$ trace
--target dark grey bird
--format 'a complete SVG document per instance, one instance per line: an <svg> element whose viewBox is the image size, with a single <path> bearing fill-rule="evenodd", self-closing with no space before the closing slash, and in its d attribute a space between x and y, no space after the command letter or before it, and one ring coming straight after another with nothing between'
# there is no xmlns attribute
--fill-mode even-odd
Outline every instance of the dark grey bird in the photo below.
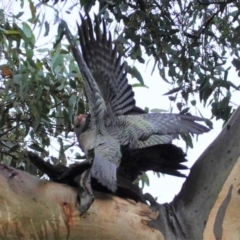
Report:
<svg viewBox="0 0 240 240"><path fill-rule="evenodd" d="M82 26L78 26L78 31L82 53L80 51L72 35L66 25L65 32L72 51L81 73L91 115L80 114L75 121L75 131L81 148L86 155L86 157L92 161L91 172L91 176L114 193L117 188L117 172L125 149L133 151L154 146L160 144L169 144L179 134L187 134L185 133L199 134L209 131L208 128L196 122L205 120L195 116L166 113L143 113L140 109L135 106L134 94L131 87L128 83L124 67L121 56L117 54L116 48L112 48L111 34L107 39L106 23L103 20L103 30L101 31L99 20L95 16L95 31L89 15L85 21L81 15Z"/></svg>

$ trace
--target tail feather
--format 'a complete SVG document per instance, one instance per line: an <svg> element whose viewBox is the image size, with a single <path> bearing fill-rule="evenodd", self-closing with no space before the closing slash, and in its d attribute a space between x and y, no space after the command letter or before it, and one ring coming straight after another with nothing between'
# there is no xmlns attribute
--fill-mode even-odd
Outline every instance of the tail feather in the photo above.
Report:
<svg viewBox="0 0 240 240"><path fill-rule="evenodd" d="M118 170L118 173L123 176L132 181L136 180L139 175L143 172L151 170L157 172L171 175L181 177L186 176L177 170L184 170L188 169L183 163L187 161L186 156L182 149L172 144L161 144L141 149L131 149L127 147L122 147L122 154L123 154L121 163Z"/></svg>

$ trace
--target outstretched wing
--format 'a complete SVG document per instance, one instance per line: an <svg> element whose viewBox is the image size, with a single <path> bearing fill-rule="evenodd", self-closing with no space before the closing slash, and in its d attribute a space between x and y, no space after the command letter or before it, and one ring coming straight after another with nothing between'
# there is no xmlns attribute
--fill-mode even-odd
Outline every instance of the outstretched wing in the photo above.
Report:
<svg viewBox="0 0 240 240"><path fill-rule="evenodd" d="M188 133L199 134L210 131L208 130L210 129L203 125L196 122L197 121L204 121L204 119L195 116L175 114L165 113L149 113L151 114L131 115L119 116L118 119L117 124L121 130L120 141L122 145L128 145L132 148L139 148L151 146L156 145L152 143L154 142L159 144L165 143L169 143L173 135ZM124 128L121 127L124 126Z"/></svg>
<svg viewBox="0 0 240 240"><path fill-rule="evenodd" d="M101 129L100 125L102 125L107 114L107 107L100 90L93 76L84 60L84 59L78 47L76 42L67 25L65 21L61 20L63 21L61 23L65 30L65 34L69 42L72 52L77 63L82 76L82 78L84 85L86 96L88 100L89 108L91 112L91 121L93 126L96 126L96 128Z"/></svg>
<svg viewBox="0 0 240 240"><path fill-rule="evenodd" d="M92 22L88 14L86 20L84 20L81 15L82 25L78 27L78 31L82 53L85 61L93 76L97 84L108 107L108 111L110 111L116 116L131 113L132 110L136 113L145 113L142 109L136 107L135 104L134 93L132 89L132 86L128 84L127 75L124 64L122 60L122 56L117 52L116 45L114 48L112 42L111 33L107 34L106 25L104 19L102 22L102 31L98 17L95 16L95 25L93 26Z"/></svg>

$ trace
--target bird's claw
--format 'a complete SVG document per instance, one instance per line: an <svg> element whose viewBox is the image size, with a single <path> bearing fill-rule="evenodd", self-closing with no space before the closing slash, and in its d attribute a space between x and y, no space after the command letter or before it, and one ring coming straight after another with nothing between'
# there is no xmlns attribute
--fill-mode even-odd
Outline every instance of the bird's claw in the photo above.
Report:
<svg viewBox="0 0 240 240"><path fill-rule="evenodd" d="M77 182L79 186L79 189L77 195L77 207L81 213L81 215L85 213L89 208L93 202L94 200L94 196L93 191L91 185L91 179L90 170L87 170L75 178L75 182Z"/></svg>
<svg viewBox="0 0 240 240"><path fill-rule="evenodd" d="M143 196L145 200L149 202L151 206L152 207L158 206L157 205L157 200L149 193L145 193Z"/></svg>
<svg viewBox="0 0 240 240"><path fill-rule="evenodd" d="M87 211L90 207L94 200L94 195L89 194L88 192L82 191L78 191L77 196L77 207L81 214L82 215L87 212Z"/></svg>

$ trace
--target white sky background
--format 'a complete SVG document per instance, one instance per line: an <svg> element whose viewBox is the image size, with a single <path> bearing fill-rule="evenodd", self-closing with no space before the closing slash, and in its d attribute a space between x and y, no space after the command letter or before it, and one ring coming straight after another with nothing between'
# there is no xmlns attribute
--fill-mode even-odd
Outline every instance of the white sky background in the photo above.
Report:
<svg viewBox="0 0 240 240"><path fill-rule="evenodd" d="M135 61L135 65L141 73L145 83L149 88L138 87L134 88L136 102L139 107L143 108L147 107L150 109L158 108L159 109L169 110L170 102L167 96L162 95L171 89L171 86L162 80L156 68L152 76L151 73L153 65L153 60L146 66ZM184 179L165 175L159 178L151 173L149 173L150 182L150 186L144 188L144 191L151 193L154 197L158 197L158 203L170 202L176 194L180 191ZM194 149L188 149L187 156L188 161L186 166L191 167L201 154L213 140L214 140L221 130L222 126L222 121L213 121L214 129L210 132L199 136L197 141L194 140ZM38 39L37 45L42 47L53 40L55 35L58 24L53 25L50 26L50 32L48 37ZM71 14L60 14L61 17L71 25L74 29L76 20L78 17L77 11ZM46 20L50 22L50 24L54 22L54 17L53 10L47 7L41 6L39 10L46 13ZM238 85L239 79L234 69L232 68L229 73L229 79ZM206 108L200 107L199 103L196 104L205 117L211 117L211 107ZM233 95L232 101L238 105L239 105L239 92L235 92ZM15 14L21 11L17 3L13 2L12 9ZM28 6L25 6L25 13L22 19L28 19L30 15ZM185 142L181 141L174 141L174 143L185 150ZM54 6L59 9L65 4L62 3ZM129 77L130 83L135 83L138 81ZM70 7L67 3L64 8L66 10ZM191 113L196 114L193 107ZM229 61L230 66L232 59L230 56ZM34 33L36 37L38 34Z"/></svg>

